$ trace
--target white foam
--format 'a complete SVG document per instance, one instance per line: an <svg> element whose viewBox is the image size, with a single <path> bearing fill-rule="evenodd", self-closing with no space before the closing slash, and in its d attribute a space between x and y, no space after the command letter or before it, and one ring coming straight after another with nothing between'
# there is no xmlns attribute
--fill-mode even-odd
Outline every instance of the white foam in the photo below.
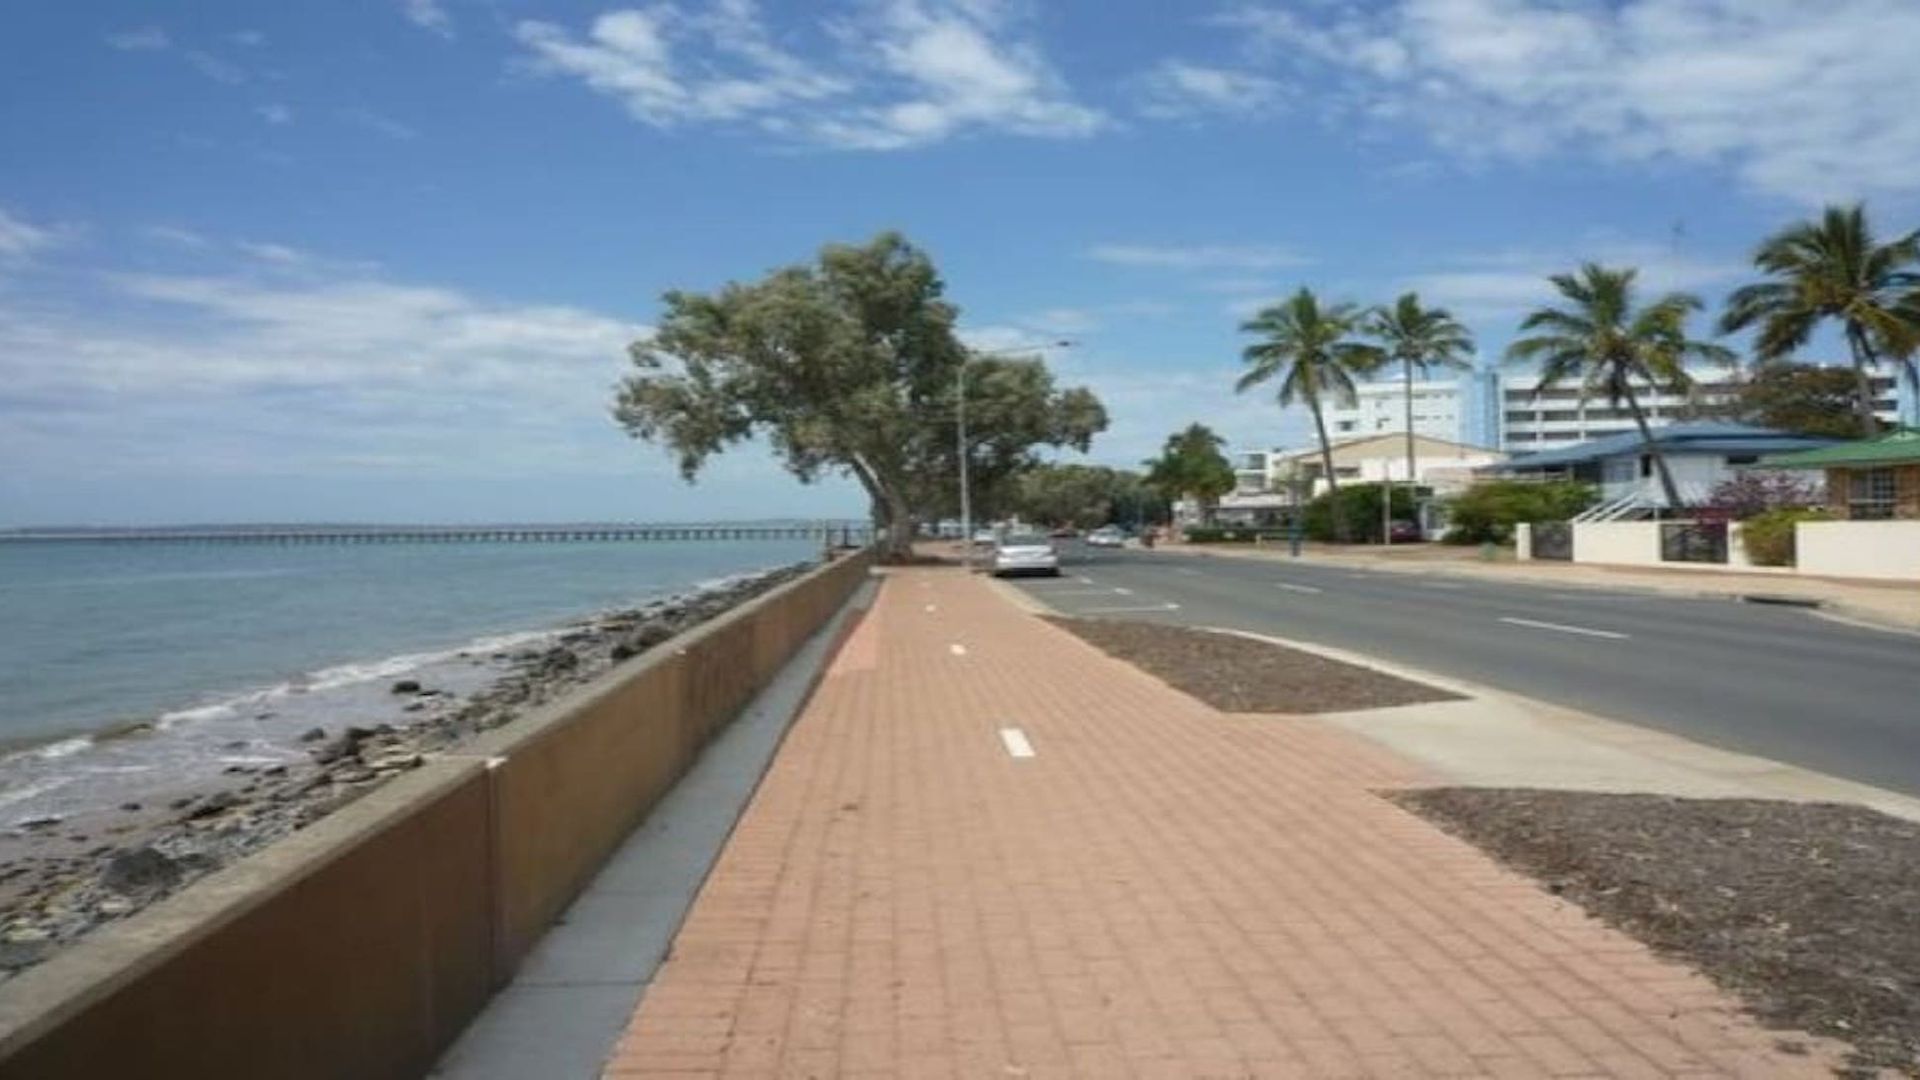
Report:
<svg viewBox="0 0 1920 1080"><path fill-rule="evenodd" d="M67 757L85 750L93 745L94 741L89 735L64 739L35 748L32 752L37 757L47 760L55 760Z"/></svg>

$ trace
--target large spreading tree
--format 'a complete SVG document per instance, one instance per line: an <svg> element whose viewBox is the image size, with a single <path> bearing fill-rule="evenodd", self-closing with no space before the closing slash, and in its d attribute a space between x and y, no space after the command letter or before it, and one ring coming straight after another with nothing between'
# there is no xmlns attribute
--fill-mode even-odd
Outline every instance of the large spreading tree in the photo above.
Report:
<svg viewBox="0 0 1920 1080"><path fill-rule="evenodd" d="M955 336L956 308L944 298L944 286L929 256L896 233L884 233L863 245L830 245L812 263L777 269L757 282L729 284L716 293L668 292L657 332L629 348L634 368L618 390L613 415L633 437L664 444L677 457L682 474L691 481L711 456L745 440L762 436L802 482L838 471L855 477L868 495L886 556L907 557L918 520L941 505L957 480L956 392L961 366L968 363L968 461L988 473L1019 466L1038 445L1084 449L1107 420L1097 400L1086 390L1059 390L1038 360L974 358Z"/></svg>

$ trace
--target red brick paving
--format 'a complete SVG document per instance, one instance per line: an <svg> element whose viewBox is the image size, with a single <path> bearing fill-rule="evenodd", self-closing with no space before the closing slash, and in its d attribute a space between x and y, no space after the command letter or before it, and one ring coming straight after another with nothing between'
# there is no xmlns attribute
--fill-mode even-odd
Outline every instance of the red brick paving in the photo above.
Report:
<svg viewBox="0 0 1920 1080"><path fill-rule="evenodd" d="M1222 715L1016 609L983 582L946 569L894 573L788 736L607 1067L607 1076L746 1077L1828 1076L1835 1048L1814 1042L1812 1056L1786 1055L1702 977L1658 957L1369 791L1420 780L1417 770L1375 746L1307 719ZM997 735L1006 726L1022 728L1037 755L1013 760Z"/></svg>

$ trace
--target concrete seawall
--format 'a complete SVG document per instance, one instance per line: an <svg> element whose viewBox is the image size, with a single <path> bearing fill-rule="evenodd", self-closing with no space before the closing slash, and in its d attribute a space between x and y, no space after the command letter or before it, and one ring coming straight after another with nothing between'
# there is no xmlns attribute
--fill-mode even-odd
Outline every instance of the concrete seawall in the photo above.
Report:
<svg viewBox="0 0 1920 1080"><path fill-rule="evenodd" d="M86 940L0 986L0 1077L417 1077L428 1069L610 853L687 768L711 734L728 721L836 611L865 577L871 560L864 552L819 568L610 671L605 677L387 785L291 837Z"/></svg>

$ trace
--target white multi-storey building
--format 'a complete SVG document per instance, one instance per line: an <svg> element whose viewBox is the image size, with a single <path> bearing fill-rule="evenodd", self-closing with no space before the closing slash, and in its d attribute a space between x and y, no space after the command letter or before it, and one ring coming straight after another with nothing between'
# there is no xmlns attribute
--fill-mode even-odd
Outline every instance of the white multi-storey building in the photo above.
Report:
<svg viewBox="0 0 1920 1080"><path fill-rule="evenodd" d="M1516 454L1535 453L1589 440L1638 432L1630 411L1623 404L1616 408L1603 396L1583 399L1581 384L1571 380L1543 391L1537 390L1539 381L1535 374L1502 374L1486 380L1482 392L1495 394L1499 410L1500 448ZM1712 409L1730 403L1742 385L1738 374L1704 372L1695 374L1694 394L1690 397L1642 385L1635 387L1635 395L1651 427L1713 415ZM1893 425L1900 420L1899 393L1894 377L1878 375L1872 379L1876 395L1876 414L1883 424Z"/></svg>
<svg viewBox="0 0 1920 1080"><path fill-rule="evenodd" d="M1356 398L1352 406L1335 405L1326 412L1329 439L1337 440L1406 431L1406 385L1398 380L1383 379L1376 382L1356 383ZM1454 381L1425 380L1413 382L1413 426L1415 434L1458 443L1463 437L1463 397L1461 383Z"/></svg>

